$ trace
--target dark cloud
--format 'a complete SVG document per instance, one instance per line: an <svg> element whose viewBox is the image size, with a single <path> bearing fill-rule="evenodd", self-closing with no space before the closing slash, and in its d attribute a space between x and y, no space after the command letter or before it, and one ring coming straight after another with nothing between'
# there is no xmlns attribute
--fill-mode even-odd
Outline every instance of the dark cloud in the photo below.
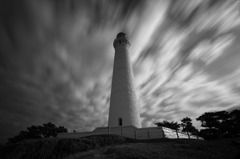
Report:
<svg viewBox="0 0 240 159"><path fill-rule="evenodd" d="M173 1L168 5L168 1L122 0L87 0L83 1L73 0L69 1L47 0L38 1L30 0L1 0L0 5L0 124L2 128L0 142L4 142L10 137L32 125L39 125L50 121L58 125L62 125L71 130L84 131L107 125L107 121L114 52L112 44L116 34L120 31L126 31L131 39L134 39L133 50L139 47L141 51L131 53L131 57L136 55L133 70L139 81L137 86L139 93L140 104L142 108L143 126L146 126L159 119L174 120L186 115L190 116L197 113L181 105L181 101L175 100L181 97L183 101L190 91L184 91L184 86L195 74L181 84L172 86L171 83L178 78L172 75L164 84L163 78L168 78L179 63L183 63L180 68L192 63L187 58L201 41L208 39L213 40L225 34L217 35L216 26L197 32L193 30L188 32L186 30L192 28L202 14L201 10L202 4L197 4L187 8L188 4ZM183 36L185 41L179 45L174 43L179 36ZM178 50L176 56L171 55L175 46ZM162 18L159 23L150 23L160 17ZM152 32L149 40L145 36ZM137 41L138 34L141 38L142 42ZM176 92L172 95L165 95L169 92ZM166 8L167 12L158 12ZM210 72L217 69L208 68Z"/></svg>

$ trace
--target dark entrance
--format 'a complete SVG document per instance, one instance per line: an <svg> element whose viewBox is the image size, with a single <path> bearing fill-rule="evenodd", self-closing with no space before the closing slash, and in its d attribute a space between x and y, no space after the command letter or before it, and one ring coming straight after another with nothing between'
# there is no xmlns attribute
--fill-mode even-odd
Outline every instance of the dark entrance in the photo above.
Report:
<svg viewBox="0 0 240 159"><path fill-rule="evenodd" d="M119 118L118 121L118 125L121 126L122 126L122 118Z"/></svg>

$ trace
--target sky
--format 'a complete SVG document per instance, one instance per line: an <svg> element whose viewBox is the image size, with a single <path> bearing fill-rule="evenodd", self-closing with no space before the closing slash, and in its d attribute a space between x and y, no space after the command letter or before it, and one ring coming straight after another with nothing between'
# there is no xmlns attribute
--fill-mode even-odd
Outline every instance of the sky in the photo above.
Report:
<svg viewBox="0 0 240 159"><path fill-rule="evenodd" d="M240 108L240 27L240 3L236 0L117 0L20 0L0 0L0 7L0 143L6 142L8 138L15 136L21 131L33 125L41 125L50 121L58 126L64 126L71 132L75 130L80 132L93 130L97 127L107 126L114 54L113 42L117 34L122 31L127 34L131 42L131 49L130 54L134 75L134 81L140 109L142 127L153 127L155 122L164 120L180 122L183 117L190 117L195 127L200 128L200 122L195 119L205 112L225 110L229 111Z"/></svg>

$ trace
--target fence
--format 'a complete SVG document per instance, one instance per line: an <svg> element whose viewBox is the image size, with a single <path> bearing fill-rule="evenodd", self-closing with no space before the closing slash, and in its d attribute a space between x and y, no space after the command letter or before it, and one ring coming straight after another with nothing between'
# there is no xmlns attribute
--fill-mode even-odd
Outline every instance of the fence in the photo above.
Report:
<svg viewBox="0 0 240 159"><path fill-rule="evenodd" d="M94 130L91 134L93 135L108 134L113 134L122 136L130 138L141 139L146 139L163 138L163 136L164 138L162 129L161 127L157 127L141 128L137 128L130 126L122 127L112 127L98 128Z"/></svg>
<svg viewBox="0 0 240 159"><path fill-rule="evenodd" d="M189 133L178 132L178 131L168 128L164 127L153 127L141 128L137 128L133 126L123 126L121 127L104 127L96 128L94 131L90 132L84 132L66 133L62 133L58 134L58 137L69 138L76 138L94 135L114 134L130 138L139 139L157 139L162 138L177 139L203 139L199 137L191 134Z"/></svg>
<svg viewBox="0 0 240 159"><path fill-rule="evenodd" d="M177 130L169 129L171 128L162 127L163 130L166 138L175 139L199 139L203 140L203 138L198 136L198 134L196 135L194 135L188 132L181 132Z"/></svg>
<svg viewBox="0 0 240 159"><path fill-rule="evenodd" d="M164 127L155 127L151 128L142 128L133 130L129 129L119 128L108 128L108 134L113 134L120 135L126 137L138 139L156 139L160 138L179 139L204 139L196 135L192 135L191 133L187 132L182 132L168 128Z"/></svg>

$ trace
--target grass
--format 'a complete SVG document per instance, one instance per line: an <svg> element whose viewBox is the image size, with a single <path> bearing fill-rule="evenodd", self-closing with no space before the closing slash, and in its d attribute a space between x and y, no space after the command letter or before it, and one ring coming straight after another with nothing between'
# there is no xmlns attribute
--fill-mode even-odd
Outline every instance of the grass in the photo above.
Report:
<svg viewBox="0 0 240 159"><path fill-rule="evenodd" d="M233 145L231 142L238 139L233 139L226 139L211 141L192 140L184 139L177 140L177 139L170 140L163 142L164 141L149 143L150 142L138 143L128 143L126 144L109 146L102 148L86 152L73 155L64 159L92 159L96 158L101 159L153 159L157 158L162 159L240 159L240 145Z"/></svg>
<svg viewBox="0 0 240 159"><path fill-rule="evenodd" d="M62 139L55 138L43 139L33 140L21 142L14 144L7 144L3 146L0 147L0 158L3 159L47 159L51 158L52 159L56 159L63 158L72 154L87 151L98 148L111 145L117 144L121 144L131 142L130 139L124 138L120 136L114 135L103 135L99 136L93 136L77 139L66 139L68 138Z"/></svg>
<svg viewBox="0 0 240 159"><path fill-rule="evenodd" d="M232 141L240 140L240 138L223 139L211 141L181 139L169 139L147 140L136 140L114 135L101 135L99 136L92 136L79 139L61 139L55 138L36 140L14 144L10 144L0 147L0 158L2 159L6 158L21 159L49 159L47 158L55 159L59 158L70 159L142 159L153 159L157 158L164 159L240 159L240 146Z"/></svg>

